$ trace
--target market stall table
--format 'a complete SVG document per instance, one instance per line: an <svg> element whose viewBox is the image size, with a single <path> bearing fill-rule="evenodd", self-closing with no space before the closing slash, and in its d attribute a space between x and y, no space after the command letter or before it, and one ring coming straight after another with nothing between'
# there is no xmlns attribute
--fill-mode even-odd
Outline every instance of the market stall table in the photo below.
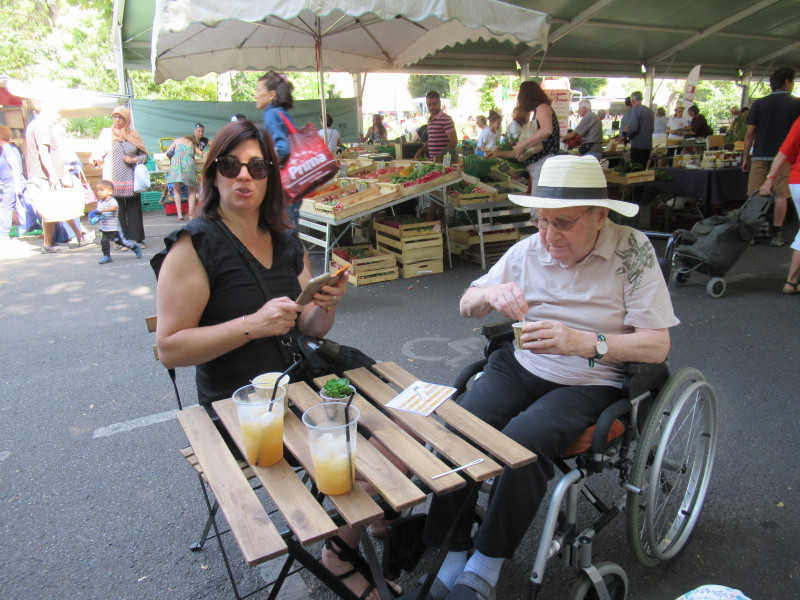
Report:
<svg viewBox="0 0 800 600"><path fill-rule="evenodd" d="M324 238L304 233L299 234L300 239L307 242L325 248L324 264L329 265L331 251L349 230L354 226L354 222L360 218L369 216L377 212L404 202L418 198L426 194L434 196L438 193L442 196L442 203L446 203L446 188L461 181L461 177L451 178L439 185L432 186L422 192L399 196L392 200L340 218L335 213L325 214L313 213L301 208L299 214L300 218L299 225L324 234ZM333 228L342 225L348 225L334 238ZM447 250L449 255L449 245Z"/></svg>
<svg viewBox="0 0 800 600"><path fill-rule="evenodd" d="M742 171L740 167L733 167L717 169L703 169L666 167L661 169L666 175L672 177L672 181L652 182L646 185L640 202L646 203L655 199L658 194L668 193L676 197L688 197L700 200L702 215L709 216L727 204L737 202L743 202L747 197L747 186L748 174Z"/></svg>
<svg viewBox="0 0 800 600"><path fill-rule="evenodd" d="M402 390L415 383L417 378L394 363L386 362L345 373L358 391L352 403L360 412L358 441L356 445L356 469L358 476L374 486L388 506L399 511L424 503L427 493L446 494L468 485L477 486L482 482L501 473L504 466L516 468L536 461L535 455L448 399L435 410L435 418L383 407ZM323 498L313 485L311 491L284 459L271 467L252 467L254 473L287 523L286 531L278 531L204 408L196 406L178 412L178 417L209 487L213 492L248 565L255 565L287 554L307 568L342 598L355 598L336 577L327 572L303 546L335 536L338 522L345 522L356 529L362 542L362 548L381 596L385 600L392 598L382 572L372 539L367 533L366 525L383 515L383 509L365 492L357 487L346 493L327 497L333 508L329 513L322 505ZM315 477L306 431L298 415L321 401L316 392L306 383L290 384L288 395L296 409L286 411L284 427L285 454L291 454L314 482ZM222 425L243 454L244 448L236 408L232 398L213 403ZM420 488L364 438L361 433L368 433L389 450L420 482ZM422 598L438 570L447 548L447 542L431 567L425 587L419 591ZM456 473L444 460L457 467L472 464ZM280 577L275 586L279 589L283 581ZM325 378L314 381L320 386Z"/></svg>

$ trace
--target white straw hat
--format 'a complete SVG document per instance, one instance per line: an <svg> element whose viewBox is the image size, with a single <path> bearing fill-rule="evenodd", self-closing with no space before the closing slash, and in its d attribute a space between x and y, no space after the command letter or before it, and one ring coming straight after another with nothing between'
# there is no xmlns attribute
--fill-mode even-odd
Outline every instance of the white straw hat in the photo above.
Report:
<svg viewBox="0 0 800 600"><path fill-rule="evenodd" d="M609 199L606 180L602 169L597 159L589 155L580 156L574 155L559 155L547 159L543 164L535 196L509 195L509 199L518 205L531 208L550 209L584 206L597 206L606 207L628 217L634 217L640 208L637 204Z"/></svg>

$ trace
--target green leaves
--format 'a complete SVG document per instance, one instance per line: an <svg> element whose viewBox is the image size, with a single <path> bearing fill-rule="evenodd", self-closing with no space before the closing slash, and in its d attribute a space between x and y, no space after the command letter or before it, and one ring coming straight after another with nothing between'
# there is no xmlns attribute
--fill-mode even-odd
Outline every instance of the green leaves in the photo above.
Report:
<svg viewBox="0 0 800 600"><path fill-rule="evenodd" d="M322 391L327 398L347 398L351 395L350 382L348 378L341 378L339 379L333 379L326 382L322 389Z"/></svg>

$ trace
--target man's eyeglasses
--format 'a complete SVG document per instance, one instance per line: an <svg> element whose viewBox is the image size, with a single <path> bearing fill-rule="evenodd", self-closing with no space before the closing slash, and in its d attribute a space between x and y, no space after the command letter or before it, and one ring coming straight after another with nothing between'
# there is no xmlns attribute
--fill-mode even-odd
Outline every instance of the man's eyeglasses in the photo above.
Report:
<svg viewBox="0 0 800 600"><path fill-rule="evenodd" d="M256 158L252 159L247 163L241 163L235 156L224 156L216 159L217 169L220 175L229 178L235 178L239 175L242 165L246 167L249 174L255 180L262 180L267 178L272 164L270 160Z"/></svg>
<svg viewBox="0 0 800 600"><path fill-rule="evenodd" d="M539 217L534 213L531 219L531 223L540 230L545 230L552 224L558 231L567 231L571 230L577 221L590 211L594 207L590 206L583 213L573 220L559 218L552 221Z"/></svg>

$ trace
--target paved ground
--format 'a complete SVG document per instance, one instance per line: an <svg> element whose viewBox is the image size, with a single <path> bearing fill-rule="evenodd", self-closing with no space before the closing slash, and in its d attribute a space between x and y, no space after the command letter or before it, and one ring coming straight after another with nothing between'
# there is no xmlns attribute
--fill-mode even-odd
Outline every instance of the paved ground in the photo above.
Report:
<svg viewBox="0 0 800 600"><path fill-rule="evenodd" d="M146 333L144 317L155 313L155 281L147 259L162 247L161 238L178 225L174 218L147 212L148 249L138 262L130 252L114 254L115 263L99 266L100 247L92 246L59 255L40 255L34 241L0 253L0 318L3 344L0 455L0 599L37 600L50 597L150 599L231 598L223 563L215 544L196 554L187 550L203 523L204 507L196 479L177 451L187 443L173 415L175 404L168 377L152 356L153 335ZM671 291L682 325L673 330L672 365L699 367L719 393L721 435L712 485L698 526L686 550L671 563L648 570L638 565L626 544L623 519L601 533L595 547L598 558L620 562L630 577L630 599L667 600L706 582L738 587L754 599L800 598L799 473L795 459L800 451L800 421L794 412L800 381L797 328L800 298L779 294L792 250L758 245L749 249L731 272L727 296L716 300L707 297L701 280ZM480 322L459 318L457 299L481 268L459 262L443 274L353 288L341 306L333 339L358 346L377 359L396 361L423 379L450 383L461 367L481 354ZM516 558L504 570L497 598L524 598L538 531L537 521ZM550 562L541 599L567 598L574 577L558 563ZM280 598L330 598L309 579L298 579ZM234 544L227 545L245 589L261 580L262 569L246 569ZM184 368L178 378L187 401L193 401L193 374ZM615 491L613 477L600 486ZM322 260L312 257L318 271Z"/></svg>

